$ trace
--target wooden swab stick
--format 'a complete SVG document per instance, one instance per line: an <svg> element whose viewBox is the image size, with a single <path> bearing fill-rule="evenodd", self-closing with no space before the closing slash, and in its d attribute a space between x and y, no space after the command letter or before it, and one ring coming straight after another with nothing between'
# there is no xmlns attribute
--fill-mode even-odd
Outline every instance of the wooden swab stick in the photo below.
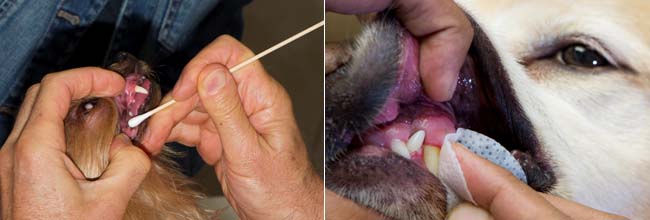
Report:
<svg viewBox="0 0 650 220"><path fill-rule="evenodd" d="M324 21L322 21L306 29L283 41L254 56L235 66L229 69L230 72L233 73L241 69L251 63L272 52L284 46L305 35L323 26L324 26ZM154 114L170 106L176 102L173 99L163 104L150 111L132 118L128 121L128 125L132 128L137 126Z"/></svg>

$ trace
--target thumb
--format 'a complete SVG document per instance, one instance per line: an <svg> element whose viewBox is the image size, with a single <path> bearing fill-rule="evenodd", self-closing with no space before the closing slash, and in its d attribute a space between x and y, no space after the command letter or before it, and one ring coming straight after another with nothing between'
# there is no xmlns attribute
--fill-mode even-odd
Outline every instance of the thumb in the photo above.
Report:
<svg viewBox="0 0 650 220"><path fill-rule="evenodd" d="M452 148L456 155L471 195L480 207L490 211L494 218L502 220L513 219L567 219L569 218L543 198L540 194L533 190L513 176L506 170L472 153L460 144L454 143Z"/></svg>
<svg viewBox="0 0 650 220"><path fill-rule="evenodd" d="M206 112L207 112L219 135L223 149L223 155L229 161L247 161L245 157L255 154L259 145L256 131L249 121L241 100L242 98L238 91L238 85L226 67L216 64L205 66L199 77L198 86L198 92L201 104Z"/></svg>
<svg viewBox="0 0 650 220"><path fill-rule="evenodd" d="M99 187L99 191L110 198L105 198L104 203L112 203L113 207L121 207L125 208L134 192L138 189L141 183L149 172L151 165L151 161L147 154L138 147L133 146L129 138L125 134L120 134L114 138L111 146L109 164L107 168L98 181Z"/></svg>

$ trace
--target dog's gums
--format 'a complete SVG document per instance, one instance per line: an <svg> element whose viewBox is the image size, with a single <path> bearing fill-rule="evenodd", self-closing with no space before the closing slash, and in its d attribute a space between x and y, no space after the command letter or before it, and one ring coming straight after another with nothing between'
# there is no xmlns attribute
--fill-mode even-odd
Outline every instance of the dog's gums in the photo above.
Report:
<svg viewBox="0 0 650 220"><path fill-rule="evenodd" d="M118 131L127 135L133 140L137 140L141 132L146 125L143 125L132 128L128 126L128 120L150 108L157 105L160 99L160 92L157 84L150 81L154 77L150 68L143 62L138 60L131 55L125 53L121 53L116 56L116 62L112 64L109 68L123 75L125 79L125 85L124 92L114 98L119 116Z"/></svg>
<svg viewBox="0 0 650 220"><path fill-rule="evenodd" d="M108 165L110 148L114 137L120 133L126 133L136 145L146 126L146 122L135 128L129 128L127 122L131 117L158 105L160 98L160 89L153 79L152 72L148 65L129 54L122 53L117 56L116 62L107 68L120 74L125 78L126 84L124 92L115 97L91 97L80 100L73 101L65 121L66 150L68 155L88 180L92 181L100 178ZM163 153L152 157L152 168L129 202L124 219L210 219L210 214L197 205L197 200L203 196L195 191L190 181L176 170L174 162L170 158L175 154L167 149L163 148Z"/></svg>
<svg viewBox="0 0 650 220"><path fill-rule="evenodd" d="M418 66L418 43L410 34L404 32L401 39L403 47L398 73L397 84L391 92L382 109L373 121L375 126L362 134L359 139L353 140L354 145L372 145L391 150L423 167L425 166L422 145L435 150L427 150L428 154L426 156L429 161L437 161L437 155L430 153L439 152L444 136L449 133L453 133L455 129L455 120L451 107L446 103L435 103L423 94L419 77ZM429 167L433 167L433 163L429 163Z"/></svg>
<svg viewBox="0 0 650 220"><path fill-rule="evenodd" d="M116 97L115 98L118 110L120 114L119 129L122 133L124 133L132 139L135 139L138 133L138 127L132 128L128 126L128 119L138 115L142 112L148 99L149 90L151 87L151 82L143 74L136 72L128 74L125 78L126 83L124 92Z"/></svg>
<svg viewBox="0 0 650 220"><path fill-rule="evenodd" d="M449 102L439 103L431 101L423 92L418 68L419 58L417 41L389 14L385 14L376 21L368 24L350 49L351 59L335 71L326 76L326 151L327 159L326 186L331 190L364 206L369 207L390 218L397 219L443 219L446 213L445 188L433 174L437 174L437 164L441 145L446 134L453 133L459 127L475 130L492 138L507 148L521 164L531 187L542 192L550 190L555 181L553 172L545 162L537 141L530 133L530 123L518 106L503 69L489 41L476 24L477 33L465 63L462 67L454 96Z"/></svg>

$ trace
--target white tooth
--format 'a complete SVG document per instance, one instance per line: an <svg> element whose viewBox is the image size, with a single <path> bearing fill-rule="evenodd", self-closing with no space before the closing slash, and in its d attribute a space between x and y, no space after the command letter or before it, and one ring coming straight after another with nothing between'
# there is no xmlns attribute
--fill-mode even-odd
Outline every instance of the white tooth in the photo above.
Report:
<svg viewBox="0 0 650 220"><path fill-rule="evenodd" d="M423 158L426 168L433 174L437 176L438 174L438 168L440 152L440 148L429 145L424 145L423 148Z"/></svg>
<svg viewBox="0 0 650 220"><path fill-rule="evenodd" d="M415 132L409 139L406 145L409 151L409 152L413 152L417 151L422 147L425 137L425 132L422 130L418 130L420 131Z"/></svg>
<svg viewBox="0 0 650 220"><path fill-rule="evenodd" d="M134 116L132 112L130 111L129 110L128 114L131 118L132 117Z"/></svg>
<svg viewBox="0 0 650 220"><path fill-rule="evenodd" d="M137 86L135 86L135 91L136 93L149 94L147 90L144 88L140 86L135 85Z"/></svg>
<svg viewBox="0 0 650 220"><path fill-rule="evenodd" d="M391 142L391 146L390 146L392 151L405 158L410 159L410 154L405 143L402 141L398 139L393 139Z"/></svg>

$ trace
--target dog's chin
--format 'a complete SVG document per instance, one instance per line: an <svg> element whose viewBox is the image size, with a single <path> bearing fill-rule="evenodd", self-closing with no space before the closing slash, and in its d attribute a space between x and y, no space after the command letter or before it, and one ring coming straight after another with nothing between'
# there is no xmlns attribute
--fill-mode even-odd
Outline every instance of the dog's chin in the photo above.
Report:
<svg viewBox="0 0 650 220"><path fill-rule="evenodd" d="M327 76L327 94L335 97L327 97L328 131L335 134L328 134L327 183L328 188L361 204L374 209L387 216L398 219L443 219L445 203L445 189L434 175L436 168L426 165L432 151L425 148L439 149L446 134L452 133L459 127L471 129L489 136L507 148L521 164L531 187L541 192L546 192L552 189L555 179L552 169L539 148L539 144L532 131L532 126L519 106L507 76L491 43L475 24L477 32L468 56L460 72L455 93L449 102L434 102L425 95L418 70L419 58L417 41L401 27L389 27L400 25L389 18L375 25L370 32L380 39L359 41L353 49L351 61L336 72ZM348 81L359 63L381 63L387 65L381 74L373 73L375 77L385 77L390 79L375 84L385 83L383 87L364 86L365 90L377 88L383 91L363 92L377 96L373 100L356 103L362 105L372 105L365 108L350 108L359 97L343 102L338 99L350 99L350 94L338 92L336 83L354 84ZM372 52L354 52L375 41L391 40L390 33L396 31L392 40L396 40L397 56L392 56L392 60L369 61L359 55L368 55ZM367 111L345 117L362 117L364 121L355 121L351 118L340 118L350 109ZM390 43L376 45L389 52ZM328 120L349 120L343 124ZM342 103L342 108L330 107ZM428 210L432 206L438 210ZM336 97L339 93L345 98ZM411 211L412 215L404 214Z"/></svg>

